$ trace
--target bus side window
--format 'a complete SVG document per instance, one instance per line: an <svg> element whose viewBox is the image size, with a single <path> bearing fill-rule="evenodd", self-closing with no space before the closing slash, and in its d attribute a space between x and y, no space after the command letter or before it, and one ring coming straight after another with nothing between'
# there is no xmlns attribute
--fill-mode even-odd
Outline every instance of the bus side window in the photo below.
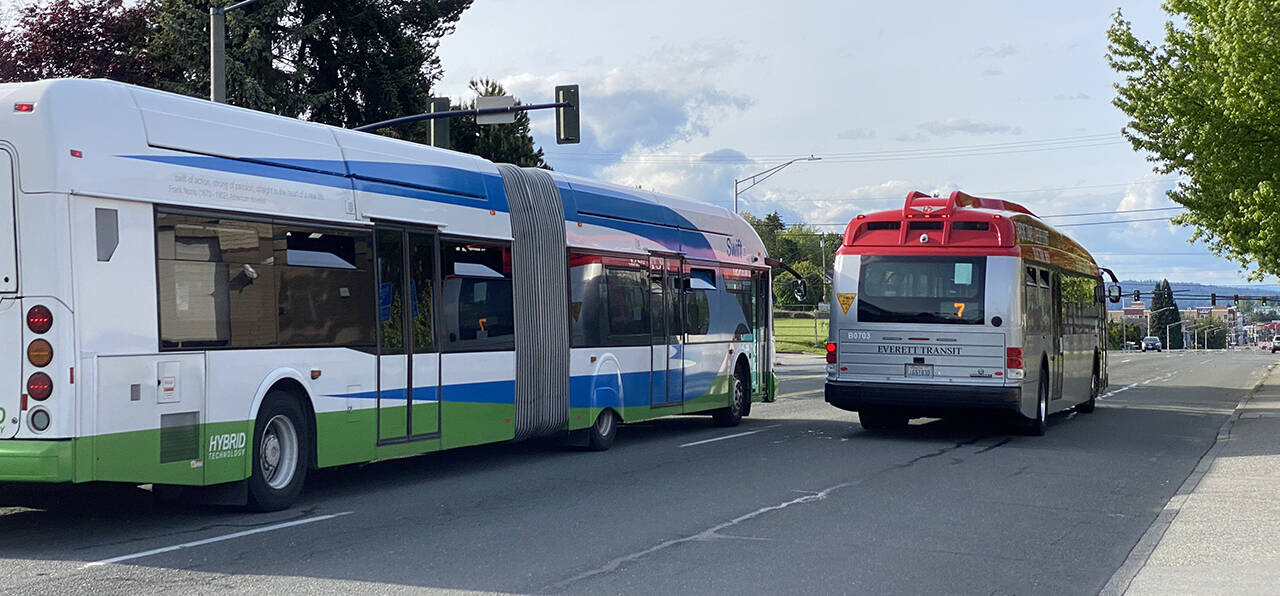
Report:
<svg viewBox="0 0 1280 596"><path fill-rule="evenodd" d="M1034 287L1037 283L1037 275L1035 267L1027 266L1025 269L1025 274L1024 279L1025 285Z"/></svg>
<svg viewBox="0 0 1280 596"><path fill-rule="evenodd" d="M690 270L687 280L688 285L685 294L686 333L690 336L704 336L710 333L710 294L715 293L717 289L714 269L694 268Z"/></svg>
<svg viewBox="0 0 1280 596"><path fill-rule="evenodd" d="M606 266L605 273L606 304L608 332L604 344L613 346L649 345L650 340L649 313L649 286L645 271Z"/></svg>
<svg viewBox="0 0 1280 596"><path fill-rule="evenodd" d="M511 275L510 246L479 242L450 240L441 242L443 322L445 327L445 351L501 351L514 349L514 314Z"/></svg>

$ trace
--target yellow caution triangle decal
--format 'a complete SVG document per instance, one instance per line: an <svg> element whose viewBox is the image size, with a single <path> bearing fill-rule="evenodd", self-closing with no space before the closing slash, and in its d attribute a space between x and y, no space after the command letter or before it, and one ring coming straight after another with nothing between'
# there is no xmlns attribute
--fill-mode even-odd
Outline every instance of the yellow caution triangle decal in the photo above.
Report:
<svg viewBox="0 0 1280 596"><path fill-rule="evenodd" d="M850 308L856 298L857 293L837 293L837 299L844 314L848 314Z"/></svg>

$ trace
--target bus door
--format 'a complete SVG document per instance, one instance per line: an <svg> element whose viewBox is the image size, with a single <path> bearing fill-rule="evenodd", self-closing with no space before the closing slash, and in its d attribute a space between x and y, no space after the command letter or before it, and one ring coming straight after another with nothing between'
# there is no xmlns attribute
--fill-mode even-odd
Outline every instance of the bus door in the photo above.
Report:
<svg viewBox="0 0 1280 596"><path fill-rule="evenodd" d="M435 337L434 296L436 292L437 238L435 233L391 226L379 226L376 230L378 347L377 434L379 444L402 442L438 436L440 429L440 359Z"/></svg>
<svg viewBox="0 0 1280 596"><path fill-rule="evenodd" d="M1063 340L1063 319L1064 315L1062 299L1062 275L1056 271L1051 274L1051 294L1050 298L1052 315L1051 320L1050 358L1050 400L1062 399L1062 391L1063 371L1065 363Z"/></svg>
<svg viewBox="0 0 1280 596"><path fill-rule="evenodd" d="M678 405L682 400L683 357L680 339L680 262L678 258L655 255L650 257L650 263L651 351L651 407Z"/></svg>
<svg viewBox="0 0 1280 596"><path fill-rule="evenodd" d="M767 393L769 387L768 375L772 368L769 333L771 333L771 326L769 321L770 311L769 272L752 272L752 287L754 294L754 340L756 359L752 364L751 370L753 391Z"/></svg>

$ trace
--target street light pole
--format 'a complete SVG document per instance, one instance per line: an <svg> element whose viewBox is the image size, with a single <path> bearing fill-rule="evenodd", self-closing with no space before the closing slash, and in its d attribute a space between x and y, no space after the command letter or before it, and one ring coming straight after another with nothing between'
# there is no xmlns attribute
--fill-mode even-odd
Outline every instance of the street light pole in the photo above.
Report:
<svg viewBox="0 0 1280 596"><path fill-rule="evenodd" d="M1166 310L1174 309L1176 307L1171 306L1152 311L1148 311L1147 316L1147 334L1148 336L1152 335L1150 327L1151 327L1151 316L1159 312L1162 312ZM1164 347L1168 347L1167 345Z"/></svg>
<svg viewBox="0 0 1280 596"><path fill-rule="evenodd" d="M226 94L225 73L225 14L231 11L249 4L257 0L244 0L226 8L210 7L210 80L211 84L210 99L215 102L225 103Z"/></svg>
<svg viewBox="0 0 1280 596"><path fill-rule="evenodd" d="M806 157L796 158L752 175L734 181L734 213L738 213L738 198L741 193L746 191L770 177L786 167L798 161L818 161L823 158L812 155ZM740 186L747 182L751 183L744 186Z"/></svg>
<svg viewBox="0 0 1280 596"><path fill-rule="evenodd" d="M1177 322L1166 325L1166 342L1165 347L1168 348L1169 344L1170 330L1172 326L1181 325L1185 322L1181 320Z"/></svg>

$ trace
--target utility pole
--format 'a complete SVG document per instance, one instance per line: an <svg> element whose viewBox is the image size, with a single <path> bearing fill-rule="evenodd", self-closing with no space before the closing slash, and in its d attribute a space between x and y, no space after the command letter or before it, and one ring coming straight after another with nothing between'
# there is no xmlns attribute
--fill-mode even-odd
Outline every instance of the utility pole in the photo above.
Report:
<svg viewBox="0 0 1280 596"><path fill-rule="evenodd" d="M210 7L210 81L211 85L210 98L213 102L225 103L226 93L225 70L225 14L231 11L249 4L257 0L244 0L226 8Z"/></svg>

